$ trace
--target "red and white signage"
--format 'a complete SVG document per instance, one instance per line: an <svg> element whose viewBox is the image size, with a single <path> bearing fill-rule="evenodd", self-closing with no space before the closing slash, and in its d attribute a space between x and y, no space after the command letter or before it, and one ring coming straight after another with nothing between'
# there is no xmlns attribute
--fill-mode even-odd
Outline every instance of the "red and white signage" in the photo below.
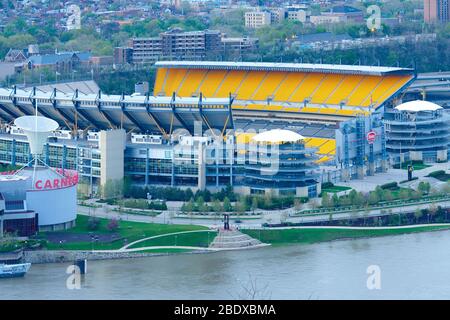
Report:
<svg viewBox="0 0 450 320"><path fill-rule="evenodd" d="M34 186L35 190L42 190L57 189L74 186L74 185L78 184L78 172L71 170L64 170L58 169L57 172L64 176L53 179L41 180L36 180L35 184Z"/></svg>
<svg viewBox="0 0 450 320"><path fill-rule="evenodd" d="M369 144L373 144L375 140L377 135L375 131L370 131L368 132L366 137Z"/></svg>

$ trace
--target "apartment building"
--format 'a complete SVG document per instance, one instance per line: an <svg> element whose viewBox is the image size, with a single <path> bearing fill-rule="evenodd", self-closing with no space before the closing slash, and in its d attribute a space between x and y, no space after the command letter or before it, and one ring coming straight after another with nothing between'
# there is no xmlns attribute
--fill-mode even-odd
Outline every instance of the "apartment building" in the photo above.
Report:
<svg viewBox="0 0 450 320"><path fill-rule="evenodd" d="M450 22L450 0L424 0L424 21L428 23L441 22Z"/></svg>
<svg viewBox="0 0 450 320"><path fill-rule="evenodd" d="M190 59L200 60L218 53L221 48L221 32L210 30L201 31L183 32L179 29L174 29L164 33L161 33L159 37L143 38L136 38L132 39L132 59L133 63L139 63L152 62L160 59L160 58L185 60Z"/></svg>
<svg viewBox="0 0 450 320"><path fill-rule="evenodd" d="M270 12L266 11L261 11L257 10L259 11L252 11L246 12L244 17L245 19L245 26L248 28L255 28L253 29L264 27L262 26L270 25L272 21L272 16Z"/></svg>

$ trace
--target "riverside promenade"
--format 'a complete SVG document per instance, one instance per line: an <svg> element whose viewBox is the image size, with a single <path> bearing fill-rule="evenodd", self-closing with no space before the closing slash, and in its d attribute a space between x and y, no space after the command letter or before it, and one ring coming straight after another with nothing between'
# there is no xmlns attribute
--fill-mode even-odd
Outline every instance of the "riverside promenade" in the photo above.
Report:
<svg viewBox="0 0 450 320"><path fill-rule="evenodd" d="M261 228L264 223L278 224L283 221L294 223L310 223L327 221L332 220L340 220L352 218L364 218L391 215L399 215L412 212L418 209L425 209L429 208L431 204L445 208L450 208L450 200L436 201L418 202L407 204L403 204L397 207L381 207L372 209L357 211L333 212L330 218L330 213L323 213L299 215L295 215L296 210L292 208L283 210L271 211L262 211L258 212L260 217L253 219L246 219L238 224L231 222L234 227L238 226L243 229L248 228L254 229ZM178 218L174 212L166 211L155 217L131 214L122 214L109 208L110 206L95 209L95 216L105 218L114 218L129 221L149 223L200 225L210 228L220 228L221 224L221 219L210 219L191 217L193 218ZM86 215L92 214L92 208L82 206L78 206L78 210L79 214Z"/></svg>

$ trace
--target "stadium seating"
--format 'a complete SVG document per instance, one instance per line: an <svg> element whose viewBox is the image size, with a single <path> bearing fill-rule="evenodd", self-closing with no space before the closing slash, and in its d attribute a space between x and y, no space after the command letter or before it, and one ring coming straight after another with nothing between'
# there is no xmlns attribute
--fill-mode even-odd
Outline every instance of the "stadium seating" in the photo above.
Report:
<svg viewBox="0 0 450 320"><path fill-rule="evenodd" d="M154 95L157 95L163 91L163 87L164 83L168 70L167 68L159 68L157 71L157 75L155 80L154 89Z"/></svg>
<svg viewBox="0 0 450 320"><path fill-rule="evenodd" d="M290 95L289 101L294 102L302 102L306 99L311 97L312 93L315 92L318 87L321 83L324 78L325 78L325 74L319 73L309 73L299 87L295 90L291 96Z"/></svg>
<svg viewBox="0 0 450 320"><path fill-rule="evenodd" d="M311 102L317 104L321 104L325 103L328 98L335 90L342 81L343 81L344 77L345 76L341 75L329 74L331 75L327 75L323 81L318 89L313 96Z"/></svg>
<svg viewBox="0 0 450 320"><path fill-rule="evenodd" d="M305 143L307 147L318 148L317 153L317 154L324 155L334 155L335 153L336 145L336 141L333 139L317 138L313 137L311 138L307 138L305 139Z"/></svg>
<svg viewBox="0 0 450 320"><path fill-rule="evenodd" d="M172 93L177 91L178 87L182 84L187 74L188 70L186 69L169 69L167 73L165 83L161 91L165 93L165 95L172 95Z"/></svg>
<svg viewBox="0 0 450 320"><path fill-rule="evenodd" d="M306 73L295 73L289 72L286 78L276 90L273 94L274 96L274 101L287 101L292 93L302 82L305 78L306 77Z"/></svg>
<svg viewBox="0 0 450 320"><path fill-rule="evenodd" d="M247 71L230 71L226 76L222 83L221 84L213 95L215 97L227 97L230 93L234 94L236 90L240 85L248 73Z"/></svg>
<svg viewBox="0 0 450 320"><path fill-rule="evenodd" d="M238 87L236 92L235 92L237 99L246 100L250 100L253 95L259 87L259 86L264 78L266 76L267 72L259 71L256 71L249 73L245 79L245 82L239 87Z"/></svg>
<svg viewBox="0 0 450 320"><path fill-rule="evenodd" d="M371 112L370 107L376 108L408 82L413 76L412 74L376 75L355 72L355 74L345 73L306 72L286 71L224 69L220 70L210 69L168 68L159 68L155 82L154 95L163 94L169 95L176 91L178 96L196 96L201 92L207 97L227 97L231 92L237 100L245 100L249 102L241 104L234 103L233 108L251 110L293 112L352 117L357 115ZM270 98L270 105L265 101ZM339 105L346 106L340 110ZM307 104L303 107L305 100ZM367 107L367 112L363 111Z"/></svg>
<svg viewBox="0 0 450 320"><path fill-rule="evenodd" d="M343 101L345 101L350 94L356 89L364 77L365 76L353 75L351 76L345 76L345 78L331 96L330 96L323 102L326 104L338 105L339 104Z"/></svg>
<svg viewBox="0 0 450 320"><path fill-rule="evenodd" d="M255 93L251 98L253 100L266 100L268 97L273 95L273 93L284 79L286 78L287 74L286 72L271 72L265 79Z"/></svg>
<svg viewBox="0 0 450 320"><path fill-rule="evenodd" d="M213 97L215 92L222 82L226 76L227 75L227 71L219 70L211 70L211 72L210 70L197 91L204 93L203 94L207 97Z"/></svg>
<svg viewBox="0 0 450 320"><path fill-rule="evenodd" d="M202 81L205 77L207 73L208 72L204 70L190 69L188 72L187 76L182 80L184 81L177 90L177 95L181 97L188 97L196 95L198 89Z"/></svg>

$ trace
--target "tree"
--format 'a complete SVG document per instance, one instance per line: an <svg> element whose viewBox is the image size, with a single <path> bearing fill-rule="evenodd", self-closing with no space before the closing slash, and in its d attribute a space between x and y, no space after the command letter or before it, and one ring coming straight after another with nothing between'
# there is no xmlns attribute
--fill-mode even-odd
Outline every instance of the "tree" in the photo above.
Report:
<svg viewBox="0 0 450 320"><path fill-rule="evenodd" d="M100 225L100 220L98 218L94 217L89 217L87 225L88 230L93 231L99 230L98 229Z"/></svg>
<svg viewBox="0 0 450 320"><path fill-rule="evenodd" d="M119 227L119 223L118 223L117 219L113 218L108 222L107 227L107 229L111 232L117 231L118 227Z"/></svg>
<svg viewBox="0 0 450 320"><path fill-rule="evenodd" d="M422 195L427 194L430 192L431 187L429 183L427 182L421 181L418 185L417 191Z"/></svg>
<svg viewBox="0 0 450 320"><path fill-rule="evenodd" d="M196 205L197 210L200 212L204 212L208 210L208 208L202 196L198 196L198 197L195 203Z"/></svg>
<svg viewBox="0 0 450 320"><path fill-rule="evenodd" d="M257 211L258 207L258 199L255 197L253 197L252 200L251 209L254 215L255 211L256 209Z"/></svg>
<svg viewBox="0 0 450 320"><path fill-rule="evenodd" d="M324 192L322 196L322 206L326 208L327 208L332 206L332 202L330 197L328 193Z"/></svg>
<svg viewBox="0 0 450 320"><path fill-rule="evenodd" d="M369 193L368 203L371 205L374 205L378 203L379 201L379 200L378 196L376 192L373 191Z"/></svg>
<svg viewBox="0 0 450 320"><path fill-rule="evenodd" d="M415 221L416 225L418 221L423 215L423 211L421 209L417 208L416 209L414 213Z"/></svg>
<svg viewBox="0 0 450 320"><path fill-rule="evenodd" d="M437 206L433 203L429 206L428 210L429 216L430 216L432 221L433 221L435 216L438 211L438 210Z"/></svg>
<svg viewBox="0 0 450 320"><path fill-rule="evenodd" d="M294 198L294 207L296 211L300 211L302 209L303 205L302 201L300 199L296 198L295 200Z"/></svg>
<svg viewBox="0 0 450 320"><path fill-rule="evenodd" d="M336 193L334 193L331 200L334 207L338 207L339 205L339 198Z"/></svg>
<svg viewBox="0 0 450 320"><path fill-rule="evenodd" d="M246 209L246 205L245 200L242 196L241 198L235 205L234 211L239 215L245 213Z"/></svg>
<svg viewBox="0 0 450 320"><path fill-rule="evenodd" d="M193 198L191 198L187 203L183 204L184 210L186 213L191 214L194 210L195 207Z"/></svg>
<svg viewBox="0 0 450 320"><path fill-rule="evenodd" d="M233 209L230 201L228 197L225 197L223 203L223 208L225 212L231 212Z"/></svg>
<svg viewBox="0 0 450 320"><path fill-rule="evenodd" d="M222 205L218 199L216 199L213 201L212 208L215 213L220 213L224 210L223 209Z"/></svg>
<svg viewBox="0 0 450 320"><path fill-rule="evenodd" d="M287 220L288 216L287 212L282 212L280 215L280 221L281 223L285 223Z"/></svg>

